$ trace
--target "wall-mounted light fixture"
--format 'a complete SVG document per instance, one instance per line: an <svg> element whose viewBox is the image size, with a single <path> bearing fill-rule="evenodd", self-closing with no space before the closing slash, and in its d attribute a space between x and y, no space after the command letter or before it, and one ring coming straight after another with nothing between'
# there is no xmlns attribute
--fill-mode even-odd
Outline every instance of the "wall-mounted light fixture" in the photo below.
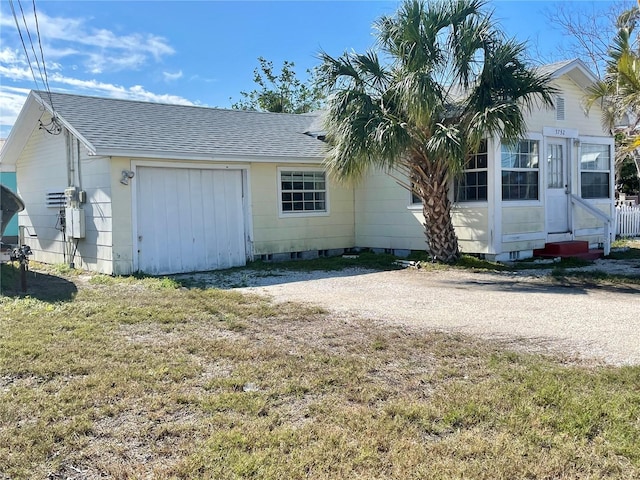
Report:
<svg viewBox="0 0 640 480"><path fill-rule="evenodd" d="M576 138L574 138L573 141L573 146L577 148L578 146L579 148L581 141L580 143L580 139Z"/></svg>
<svg viewBox="0 0 640 480"><path fill-rule="evenodd" d="M128 185L129 183L129 179L133 178L135 174L133 171L127 170L122 170L121 175L120 183L124 185Z"/></svg>

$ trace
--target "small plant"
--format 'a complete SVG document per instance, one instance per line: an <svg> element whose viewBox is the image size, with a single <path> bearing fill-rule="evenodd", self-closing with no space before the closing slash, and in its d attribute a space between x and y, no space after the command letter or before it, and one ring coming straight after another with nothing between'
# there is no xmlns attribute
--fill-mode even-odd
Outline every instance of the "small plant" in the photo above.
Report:
<svg viewBox="0 0 640 480"><path fill-rule="evenodd" d="M622 238L616 240L612 245L612 251L608 257L610 259L619 260L640 259L640 239L634 239Z"/></svg>

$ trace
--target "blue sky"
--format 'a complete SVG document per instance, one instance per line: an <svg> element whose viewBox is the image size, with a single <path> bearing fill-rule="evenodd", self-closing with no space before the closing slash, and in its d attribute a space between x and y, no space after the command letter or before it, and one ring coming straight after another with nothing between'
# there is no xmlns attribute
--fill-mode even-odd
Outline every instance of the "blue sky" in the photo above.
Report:
<svg viewBox="0 0 640 480"><path fill-rule="evenodd" d="M279 68L284 60L293 61L299 77L304 77L306 70L317 64L316 54L321 50L335 56L347 50L363 51L373 45L372 23L382 15L394 13L399 2L373 0L345 1L70 1L38 0L35 6L50 90L100 96L228 108L241 97L239 92L254 90L253 71L258 64L257 57L264 56ZM21 5L38 57L40 52L34 20L32 0L0 0L0 138L6 138L30 89L43 88L39 73L35 71L38 84L33 79L16 27L11 8L12 3L18 16L29 55L34 57L23 23ZM571 8L607 9L613 2L525 1L492 0L489 6L507 34L528 42L536 56L546 61L558 60L557 48L565 41L560 33L547 27L544 12L563 4Z"/></svg>

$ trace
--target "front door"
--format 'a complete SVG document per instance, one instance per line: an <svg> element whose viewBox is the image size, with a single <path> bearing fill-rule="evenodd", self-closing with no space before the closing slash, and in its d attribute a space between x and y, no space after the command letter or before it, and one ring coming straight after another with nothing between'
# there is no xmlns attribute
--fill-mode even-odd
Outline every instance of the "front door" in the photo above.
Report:
<svg viewBox="0 0 640 480"><path fill-rule="evenodd" d="M569 232L569 198L567 150L567 142L563 139L554 139L547 143L546 203L547 233L552 234L565 233Z"/></svg>

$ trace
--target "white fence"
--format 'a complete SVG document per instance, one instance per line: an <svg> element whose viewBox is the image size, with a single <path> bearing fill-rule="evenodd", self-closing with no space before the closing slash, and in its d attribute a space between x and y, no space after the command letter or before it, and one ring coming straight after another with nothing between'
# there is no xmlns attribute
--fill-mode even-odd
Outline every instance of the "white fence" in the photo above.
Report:
<svg viewBox="0 0 640 480"><path fill-rule="evenodd" d="M618 205L616 208L616 235L624 237L633 237L640 236L640 205L631 206L627 205Z"/></svg>

